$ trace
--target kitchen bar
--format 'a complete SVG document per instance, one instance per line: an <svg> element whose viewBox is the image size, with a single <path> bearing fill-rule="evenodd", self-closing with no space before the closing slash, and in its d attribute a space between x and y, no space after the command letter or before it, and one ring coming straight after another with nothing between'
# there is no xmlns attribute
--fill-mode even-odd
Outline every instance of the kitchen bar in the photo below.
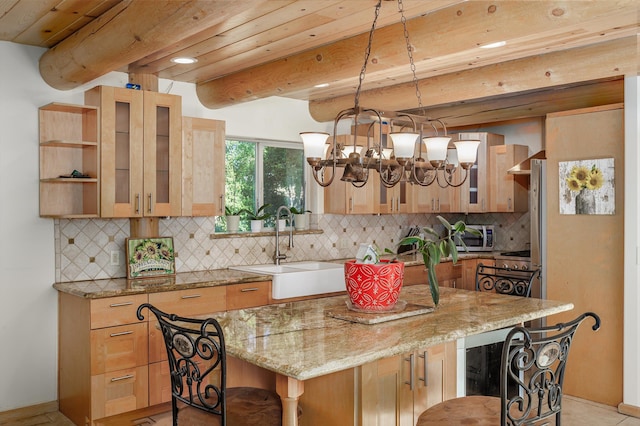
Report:
<svg viewBox="0 0 640 426"><path fill-rule="evenodd" d="M463 337L506 327L573 309L570 303L442 288L441 302L438 308L430 313L374 324L357 323L331 317L328 313L344 308L347 296L338 296L238 310L215 314L225 330L227 354L276 373L277 390L283 400L283 425L293 426L298 424L296 413L298 400L303 393L306 381L337 372L356 368L383 359L456 340ZM426 286L418 285L404 288L400 298L410 303L428 306L431 302Z"/></svg>

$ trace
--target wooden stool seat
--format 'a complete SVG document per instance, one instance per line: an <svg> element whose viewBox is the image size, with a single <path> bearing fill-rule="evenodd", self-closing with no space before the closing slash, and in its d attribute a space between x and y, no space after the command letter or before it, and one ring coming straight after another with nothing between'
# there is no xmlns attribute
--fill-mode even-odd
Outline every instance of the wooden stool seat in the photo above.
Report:
<svg viewBox="0 0 640 426"><path fill-rule="evenodd" d="M282 422L282 411L280 398L274 391L248 387L226 388L227 414L227 425L248 426L280 426ZM178 407L178 426L185 426L220 425L220 417L179 402Z"/></svg>
<svg viewBox="0 0 640 426"><path fill-rule="evenodd" d="M499 398L486 396L469 396L445 401L434 406L425 411L418 419L416 426L445 426L462 425L485 426L496 426L500 424L500 415L501 407Z"/></svg>

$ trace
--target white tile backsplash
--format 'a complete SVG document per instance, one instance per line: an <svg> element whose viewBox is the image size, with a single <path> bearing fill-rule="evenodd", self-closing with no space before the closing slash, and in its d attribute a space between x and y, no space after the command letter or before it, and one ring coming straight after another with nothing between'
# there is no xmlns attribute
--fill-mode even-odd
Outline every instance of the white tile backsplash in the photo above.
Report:
<svg viewBox="0 0 640 426"><path fill-rule="evenodd" d="M391 215L354 215L310 214L310 222L312 229L321 229L322 233L294 233L294 248L288 249L288 232L280 233L281 250L288 256L285 262L291 261L340 259L354 257L361 242L372 242L382 249L386 248L395 249L398 242L406 233L410 226L434 226L439 223L435 215L417 214ZM125 239L130 235L129 219L58 219L54 226L56 250L56 282L126 277ZM161 236L173 236L177 272L185 272L225 268L234 265L272 263L275 249L275 237L263 235L220 238L215 236L215 217L186 218L188 217L160 219L159 228ZM467 223L496 225L496 248L501 251L524 249L529 241L529 213L505 214L443 215L450 221L463 220ZM115 250L119 259L120 265L111 265L112 254Z"/></svg>

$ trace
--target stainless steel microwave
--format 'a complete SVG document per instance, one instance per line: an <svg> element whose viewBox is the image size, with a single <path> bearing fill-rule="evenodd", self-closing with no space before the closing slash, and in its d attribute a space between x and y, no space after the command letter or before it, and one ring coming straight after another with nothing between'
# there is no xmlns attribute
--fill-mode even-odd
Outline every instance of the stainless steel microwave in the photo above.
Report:
<svg viewBox="0 0 640 426"><path fill-rule="evenodd" d="M492 225L469 225L465 226L480 231L481 235L475 235L468 232L456 237L454 241L460 252L464 253L464 248L461 242L463 242L466 246L466 250L471 252L486 251L493 251L494 247L495 227Z"/></svg>

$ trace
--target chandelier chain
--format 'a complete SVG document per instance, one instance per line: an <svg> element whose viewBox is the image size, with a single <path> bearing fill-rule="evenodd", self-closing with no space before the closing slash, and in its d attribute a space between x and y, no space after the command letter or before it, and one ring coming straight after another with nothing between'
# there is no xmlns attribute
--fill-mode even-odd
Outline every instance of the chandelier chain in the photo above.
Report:
<svg viewBox="0 0 640 426"><path fill-rule="evenodd" d="M416 73L416 68L412 52L412 47L410 42L408 28L407 30L406 18L404 14L403 4L402 0L398 0L398 10L401 15L401 23L403 24L404 36L406 44L407 50L408 55L410 63L410 68L412 72L413 76L413 82L415 86L415 90L419 109L423 108L420 89L419 88L418 79Z"/></svg>
<svg viewBox="0 0 640 426"><path fill-rule="evenodd" d="M379 0L376 6L375 11L375 16L369 33L369 37L367 46L365 52L364 62L361 70L359 76L359 81L357 89L355 95L355 102L354 102L356 111L359 107L359 100L363 79L364 81L367 66L371 52L372 45L373 41L373 37L377 23L378 17L379 17L382 0Z"/></svg>

